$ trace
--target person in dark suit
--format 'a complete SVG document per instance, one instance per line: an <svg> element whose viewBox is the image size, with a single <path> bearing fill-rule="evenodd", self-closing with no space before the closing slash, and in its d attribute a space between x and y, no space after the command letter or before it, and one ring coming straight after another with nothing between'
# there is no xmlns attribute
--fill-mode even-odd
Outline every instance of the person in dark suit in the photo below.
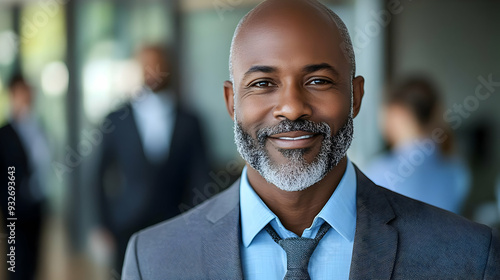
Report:
<svg viewBox="0 0 500 280"><path fill-rule="evenodd" d="M226 191L184 214L134 234L128 245L122 279L405 279L500 279L500 241L497 233L487 226L476 224L454 214L405 197L375 185L345 156L353 135L353 119L359 113L364 90L364 78L356 75L353 47L345 25L337 15L315 0L268 0L260 4L242 19L233 36L230 58L231 80L224 83L224 94L228 112L234 120L235 141L240 154L247 163L240 180Z"/></svg>
<svg viewBox="0 0 500 280"><path fill-rule="evenodd" d="M4 227L0 240L7 250L4 255L12 254L10 246L14 246L15 261L13 265L8 263L7 268L14 266L14 272L7 270L7 279L35 279L39 254L44 205L46 200L46 194L44 188L44 169L50 161L50 155L44 134L32 114L32 105L34 99L31 88L22 75L15 74L9 84L10 110L10 121L0 129L0 168L1 172L0 181L1 186L0 201ZM5 227L13 222L14 228ZM12 260L9 255L7 261ZM9 217L16 220L8 220ZM14 207L9 209L9 205Z"/></svg>
<svg viewBox="0 0 500 280"><path fill-rule="evenodd" d="M197 117L178 104L176 95L169 87L170 69L167 54L161 47L148 46L141 49L138 58L143 68L144 78L144 87L132 101L108 116L106 121L114 128L111 133L103 134L102 153L98 169L100 182L98 190L101 220L100 225L107 239L113 240L117 251L115 268L120 271L128 240L135 231L179 214L182 210L181 203L192 206L190 198L193 193L193 186L202 185L208 181L209 165L203 135Z"/></svg>

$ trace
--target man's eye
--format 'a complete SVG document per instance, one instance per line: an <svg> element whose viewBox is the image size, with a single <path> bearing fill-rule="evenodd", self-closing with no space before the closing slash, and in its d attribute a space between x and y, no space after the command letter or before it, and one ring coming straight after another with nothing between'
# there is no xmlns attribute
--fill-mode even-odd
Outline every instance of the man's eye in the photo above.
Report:
<svg viewBox="0 0 500 280"><path fill-rule="evenodd" d="M309 82L309 84L314 85L324 85L331 84L331 82L327 80L323 79L314 79Z"/></svg>
<svg viewBox="0 0 500 280"><path fill-rule="evenodd" d="M251 87L263 88L268 87L274 86L274 84L268 81L260 81L256 82L252 84L251 83Z"/></svg>

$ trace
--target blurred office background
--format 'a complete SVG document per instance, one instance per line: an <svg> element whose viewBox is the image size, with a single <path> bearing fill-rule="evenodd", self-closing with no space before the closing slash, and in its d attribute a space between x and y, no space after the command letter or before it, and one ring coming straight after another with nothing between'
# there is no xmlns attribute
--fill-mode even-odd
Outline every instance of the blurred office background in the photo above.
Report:
<svg viewBox="0 0 500 280"><path fill-rule="evenodd" d="M0 5L0 124L6 124L9 119L8 81L15 72L21 71L36 92L35 113L48 138L52 161L46 181L49 202L45 213L38 279L119 279L120 272L110 268L113 248L108 248L106 242L92 235L92 227L100 214L96 209L97 203L89 182L100 144L91 142L88 135L100 127L105 116L129 100L141 85L140 67L133 57L140 46L148 44L168 45L174 58L172 72L174 90L180 94L180 102L200 117L211 161L212 179L217 187L208 191L208 196L229 186L225 173L234 180L233 165L242 165L233 142L232 121L227 114L223 99L222 82L228 79L228 54L234 29L241 17L260 1L242 0L114 0L24 0L1 0ZM465 217L493 226L499 226L500 164L500 29L500 1L486 0L469 1L465 0L420 1L392 0L324 0L326 4L339 14L349 28L356 54L357 74L366 77L365 94L360 115L355 119L355 138L348 155L362 170L385 149L379 121L383 99L390 85L416 73L431 78L442 93L443 104L456 144L456 153L462 157L470 170L471 188L461 212ZM478 99L476 90L480 84L482 97L489 93L488 98ZM84 151L78 147L90 142L90 148ZM4 277L5 267L1 267L0 278ZM0 245L5 247L5 239L0 238Z"/></svg>

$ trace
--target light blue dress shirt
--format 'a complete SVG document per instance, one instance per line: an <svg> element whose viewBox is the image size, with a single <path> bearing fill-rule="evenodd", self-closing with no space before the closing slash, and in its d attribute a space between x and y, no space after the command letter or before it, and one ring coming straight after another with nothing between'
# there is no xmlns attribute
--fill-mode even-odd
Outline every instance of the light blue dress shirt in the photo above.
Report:
<svg viewBox="0 0 500 280"><path fill-rule="evenodd" d="M144 87L141 97L132 102L132 108L134 112L134 117L146 158L152 163L162 163L168 156L175 124L175 102L173 93L166 91L162 91L155 93Z"/></svg>
<svg viewBox="0 0 500 280"><path fill-rule="evenodd" d="M311 279L348 279L353 249L356 224L356 175L352 163L348 160L346 171L343 176L335 191L323 208L314 219L312 226L304 230L302 237L309 238L315 237L321 225L325 222L329 223L332 227L321 240L311 257L308 268ZM240 204L242 233L241 254L243 273L245 279L283 279L286 272L286 252L276 243L272 239L264 228L269 223L282 238L297 237L294 233L284 228L278 217L271 211L256 193L248 182L246 166L242 173L240 185Z"/></svg>

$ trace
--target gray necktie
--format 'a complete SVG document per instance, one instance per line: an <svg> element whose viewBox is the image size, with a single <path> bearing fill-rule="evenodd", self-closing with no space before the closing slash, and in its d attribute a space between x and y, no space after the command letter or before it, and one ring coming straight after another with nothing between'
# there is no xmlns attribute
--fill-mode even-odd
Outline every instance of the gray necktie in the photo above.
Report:
<svg viewBox="0 0 500 280"><path fill-rule="evenodd" d="M319 242L329 229L330 225L325 221L320 228L315 238L314 239L297 237L282 239L280 237L269 223L265 228L275 242L279 244L283 248L286 253L287 259L287 271L284 280L309 280L310 278L308 271L308 265L310 258Z"/></svg>

